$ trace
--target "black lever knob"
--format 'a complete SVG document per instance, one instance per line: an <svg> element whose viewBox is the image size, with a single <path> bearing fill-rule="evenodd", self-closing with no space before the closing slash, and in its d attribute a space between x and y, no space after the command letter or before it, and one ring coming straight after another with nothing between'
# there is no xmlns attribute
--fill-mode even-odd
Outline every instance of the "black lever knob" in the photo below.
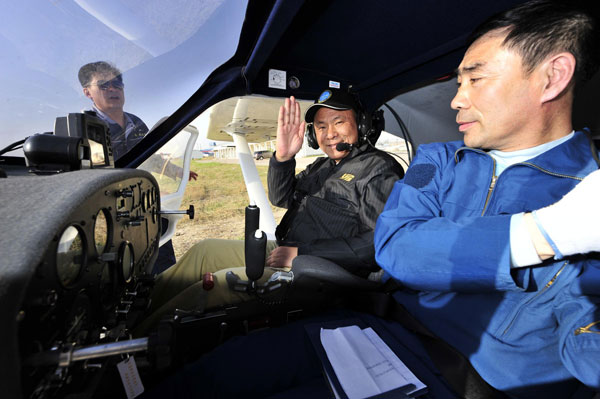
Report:
<svg viewBox="0 0 600 399"><path fill-rule="evenodd" d="M244 238L247 240L249 236L254 235L254 233L259 227L260 209L256 205L252 204L247 206L245 210L245 233Z"/></svg>
<svg viewBox="0 0 600 399"><path fill-rule="evenodd" d="M265 257L267 238L265 233L256 229L255 233L246 238L245 243L245 251L246 273L249 280L254 281L260 279L264 273Z"/></svg>
<svg viewBox="0 0 600 399"><path fill-rule="evenodd" d="M130 212L128 211L118 211L117 210L116 215L118 221L120 218L129 218L130 216Z"/></svg>
<svg viewBox="0 0 600 399"><path fill-rule="evenodd" d="M123 197L125 198L129 198L133 197L133 190L129 189L122 189L117 192L117 196Z"/></svg>
<svg viewBox="0 0 600 399"><path fill-rule="evenodd" d="M259 230L260 209L256 205L252 204L247 206L245 212L245 252L246 274L250 281L258 280L263 275L265 262L266 238L265 233Z"/></svg>
<svg viewBox="0 0 600 399"><path fill-rule="evenodd" d="M162 210L158 212L154 212L163 215L181 215L186 214L188 215L190 219L194 219L195 213L195 209L193 205L190 205L188 209L186 210Z"/></svg>

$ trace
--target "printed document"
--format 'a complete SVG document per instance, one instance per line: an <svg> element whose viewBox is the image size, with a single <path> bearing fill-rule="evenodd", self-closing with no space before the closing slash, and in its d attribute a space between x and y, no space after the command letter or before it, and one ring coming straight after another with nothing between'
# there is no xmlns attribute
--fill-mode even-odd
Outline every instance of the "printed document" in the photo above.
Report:
<svg viewBox="0 0 600 399"><path fill-rule="evenodd" d="M330 363L344 391L349 399L367 398L376 395L412 384L415 387L405 394L410 395L422 391L425 387L383 341L371 328L361 329L357 325L332 329L320 329L320 338Z"/></svg>

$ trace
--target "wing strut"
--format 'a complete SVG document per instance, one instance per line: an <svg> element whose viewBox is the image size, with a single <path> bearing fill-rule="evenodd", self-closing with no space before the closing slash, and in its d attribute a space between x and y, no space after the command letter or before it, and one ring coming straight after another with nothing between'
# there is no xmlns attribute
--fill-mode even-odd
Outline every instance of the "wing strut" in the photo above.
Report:
<svg viewBox="0 0 600 399"><path fill-rule="evenodd" d="M243 128L236 129L237 126L242 127L247 116L247 112L249 103L248 99L240 98L237 102L232 121L224 130L232 136L236 147L236 152L239 160L246 186L250 202L256 204L260 209L260 229L267 234L268 239L275 239L274 233L276 225L270 204L267 198L266 193L261 181L251 152L246 137L246 133Z"/></svg>

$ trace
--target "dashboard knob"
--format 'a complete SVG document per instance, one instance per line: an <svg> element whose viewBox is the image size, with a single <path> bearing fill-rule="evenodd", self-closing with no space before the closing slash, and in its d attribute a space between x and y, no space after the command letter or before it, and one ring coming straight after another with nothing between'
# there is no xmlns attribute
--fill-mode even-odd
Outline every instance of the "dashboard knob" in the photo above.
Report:
<svg viewBox="0 0 600 399"><path fill-rule="evenodd" d="M129 189L122 189L116 192L118 197L129 198L133 197L133 190Z"/></svg>

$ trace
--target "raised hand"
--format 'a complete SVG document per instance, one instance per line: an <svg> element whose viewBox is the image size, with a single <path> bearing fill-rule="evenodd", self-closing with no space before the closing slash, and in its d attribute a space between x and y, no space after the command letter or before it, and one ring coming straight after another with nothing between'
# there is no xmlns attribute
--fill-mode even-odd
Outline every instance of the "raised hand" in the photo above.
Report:
<svg viewBox="0 0 600 399"><path fill-rule="evenodd" d="M276 149L276 159L282 162L291 159L301 149L304 139L305 123L302 118L299 104L292 95L289 99L285 99L284 105L280 107L278 119L278 123Z"/></svg>

